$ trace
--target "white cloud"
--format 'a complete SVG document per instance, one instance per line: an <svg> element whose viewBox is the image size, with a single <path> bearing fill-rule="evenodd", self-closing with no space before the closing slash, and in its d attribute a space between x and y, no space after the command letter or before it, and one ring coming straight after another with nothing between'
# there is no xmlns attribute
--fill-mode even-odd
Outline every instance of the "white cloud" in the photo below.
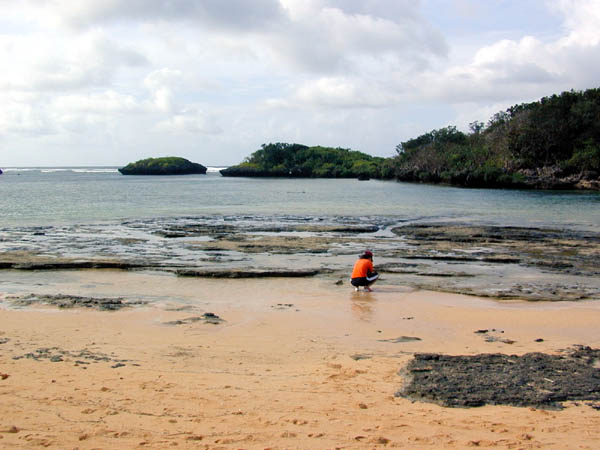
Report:
<svg viewBox="0 0 600 450"><path fill-rule="evenodd" d="M560 2L559 11L564 14L564 32L556 39L544 41L528 34L517 40L503 39L492 44L481 47L467 64L449 66L437 71L428 71L422 76L425 82L413 85L427 99L455 103L484 102L512 102L531 101L543 96L571 89L583 89L597 86L598 82L596 74L600 72L600 0L581 0L573 1L565 0Z"/></svg>
<svg viewBox="0 0 600 450"><path fill-rule="evenodd" d="M18 134L31 137L47 135L55 133L56 131L48 116L42 112L36 110L33 106L23 103L12 102L10 103L4 103L0 111L0 134Z"/></svg>
<svg viewBox="0 0 600 450"><path fill-rule="evenodd" d="M130 95L126 95L110 90L97 93L85 94L72 94L57 97L53 102L53 106L56 110L72 114L78 114L82 113L93 114L114 114L134 112L140 112L143 108L136 99Z"/></svg>
<svg viewBox="0 0 600 450"><path fill-rule="evenodd" d="M548 6L534 26L527 20L515 20L515 11L527 15L530 2L455 0L439 8L437 0L88 0L0 0L0 59L4 64L0 76L0 136L4 143L35 155L50 139L67 159L69 154L81 164L85 159L80 152L89 152L89 161L106 161L107 155L121 155L123 150L141 157L155 149L196 148L199 140L211 149L215 164L239 162L262 143L277 140L359 148L375 154L390 154L397 143L421 132L451 124L462 125L475 120L485 121L501 108L565 90L597 87L600 65L600 0L556 0L536 3L537 12Z"/></svg>
<svg viewBox="0 0 600 450"><path fill-rule="evenodd" d="M373 65L377 66L389 64L420 67L427 64L429 58L443 57L447 52L447 45L441 34L428 25L427 21L416 13L418 3L400 2L410 14L399 16L396 20L354 11L346 12L341 2L335 2L339 7L330 6L324 1L283 0L282 2L289 14L289 21L284 22L267 37L273 48L281 57L299 69L320 72L346 72L359 73L369 69Z"/></svg>
<svg viewBox="0 0 600 450"><path fill-rule="evenodd" d="M193 2L186 0L93 0L82 2L73 2L69 0L47 0L42 3L31 0L22 11L23 15L34 17L40 23L52 29L59 29L66 24L75 32L106 27L120 27L130 33L139 32L142 24L173 24L179 29L195 29L198 35L214 39L219 36L225 41L234 39L256 43L264 50L271 51L278 62L286 62L297 69L325 72L341 70L358 70L363 57L370 61L394 59L396 63L422 66L431 57L444 56L449 49L441 33L429 25L427 20L419 14L419 2L404 0L387 1L381 0L367 2L323 0L252 0L206 0Z"/></svg>
<svg viewBox="0 0 600 450"><path fill-rule="evenodd" d="M181 82L182 74L179 70L174 70L166 68L162 68L153 72L146 76L143 82L144 85L151 93L155 107L164 112L170 112L174 110L173 99L174 91Z"/></svg>
<svg viewBox="0 0 600 450"><path fill-rule="evenodd" d="M568 35L559 41L558 45L566 47L576 46L585 47L596 47L600 42L600 3L596 0L559 0L555 3L550 3L565 16L565 26L568 30Z"/></svg>
<svg viewBox="0 0 600 450"><path fill-rule="evenodd" d="M0 73L0 88L12 90L35 91L54 91L87 88L91 86L108 85L121 67L136 67L146 64L146 58L135 51L119 45L97 32L89 32L75 38L64 36L47 36L40 32L27 35L0 35L0 58L3 62L3 69Z"/></svg>
<svg viewBox="0 0 600 450"><path fill-rule="evenodd" d="M75 30L79 29L113 24L122 22L135 23L139 21L192 21L212 28L245 29L261 28L277 20L281 13L281 7L277 0L207 0L194 1L184 0L87 0L83 1L61 0L25 0L18 2L11 0L3 0L4 5L12 16L25 10L29 21L52 27L70 27Z"/></svg>
<svg viewBox="0 0 600 450"><path fill-rule="evenodd" d="M206 134L210 135L217 134L221 134L223 131L218 125L214 119L198 112L191 114L177 114L164 121L158 123L156 128L157 130L176 134L184 133L188 134Z"/></svg>
<svg viewBox="0 0 600 450"><path fill-rule="evenodd" d="M271 99L267 104L277 107L321 107L344 108L381 108L398 103L401 93L382 89L376 83L372 83L360 78L338 77L324 77L305 82L296 88L290 99L285 101Z"/></svg>

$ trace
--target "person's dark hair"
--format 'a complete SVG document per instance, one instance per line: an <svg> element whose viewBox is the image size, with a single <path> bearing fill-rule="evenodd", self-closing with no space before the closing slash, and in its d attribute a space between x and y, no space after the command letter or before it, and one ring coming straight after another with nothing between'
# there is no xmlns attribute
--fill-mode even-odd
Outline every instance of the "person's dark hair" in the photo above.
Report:
<svg viewBox="0 0 600 450"><path fill-rule="evenodd" d="M360 256L360 259L372 259L373 257L373 253L371 251L367 250Z"/></svg>

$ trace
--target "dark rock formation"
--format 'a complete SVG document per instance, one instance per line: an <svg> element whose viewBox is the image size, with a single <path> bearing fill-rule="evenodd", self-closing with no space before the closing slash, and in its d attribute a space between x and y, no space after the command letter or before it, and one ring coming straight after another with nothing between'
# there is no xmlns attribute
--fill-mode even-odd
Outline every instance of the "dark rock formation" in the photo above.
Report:
<svg viewBox="0 0 600 450"><path fill-rule="evenodd" d="M173 321L165 322L165 325L179 325L192 324L198 322L202 322L206 324L211 324L216 325L225 322L225 320L221 318L217 315L211 312L207 312L200 316L189 317L184 319L180 319Z"/></svg>
<svg viewBox="0 0 600 450"><path fill-rule="evenodd" d="M421 338L417 337L405 336L401 336L401 337L390 339L386 339L378 340L378 342L399 343L403 343L415 341L421 341Z"/></svg>
<svg viewBox="0 0 600 450"><path fill-rule="evenodd" d="M180 276L214 278L258 278L281 277L311 277L316 275L320 272L317 270L299 270L277 269L251 270L238 270L234 269L230 270L213 270L209 269L205 270L194 270L182 269L175 272Z"/></svg>
<svg viewBox="0 0 600 450"><path fill-rule="evenodd" d="M416 354L406 368L407 384L395 395L415 400L432 402L451 407L467 407L482 406L486 404L539 407L544 408L561 408L564 401L600 400L600 369L594 366L600 355L600 350L587 347L580 347L570 353L563 355L552 355L541 353L529 353L521 356L501 354L482 354L471 356L451 356L439 354Z"/></svg>
<svg viewBox="0 0 600 450"><path fill-rule="evenodd" d="M31 294L26 296L17 298L9 298L13 304L24 306L29 306L33 304L47 304L56 306L60 308L73 308L77 307L92 308L107 311L115 311L129 306L140 305L146 303L141 301L129 301L119 298L101 298L85 297L61 294L53 295L39 295Z"/></svg>
<svg viewBox="0 0 600 450"><path fill-rule="evenodd" d="M47 260L47 261L13 262L0 261L0 269L35 270L61 270L84 269L114 269L125 270L147 268L151 266L146 263L138 263L126 261L105 261L83 260L74 261L70 260L57 260L53 261Z"/></svg>
<svg viewBox="0 0 600 450"><path fill-rule="evenodd" d="M546 166L533 169L522 169L517 172L523 177L523 187L535 189L556 190L570 190L574 189L593 190L600 190L600 181L599 174L595 171L586 170L575 173L565 174L563 169L559 166Z"/></svg>
<svg viewBox="0 0 600 450"><path fill-rule="evenodd" d="M547 272L574 273L597 275L598 259L597 249L600 242L600 234L587 231L563 230L506 226L475 226L463 224L451 224L438 223L401 226L390 230L395 234L404 238L410 243L415 245L418 251L403 255L405 259L465 262L476 262L500 264L520 264L524 266L536 267ZM472 251L485 247L488 251Z"/></svg>
<svg viewBox="0 0 600 450"><path fill-rule="evenodd" d="M132 363L130 360L122 359L116 359L113 355L109 355L97 352L93 352L87 349L76 351L65 350L58 347L51 347L47 348L39 348L25 354L13 357L13 360L28 359L36 361L42 361L46 360L52 362L69 362L74 361L76 366L81 366L85 369L87 365L98 363L115 363L111 368L123 367L127 361L136 367L140 365L136 363Z"/></svg>

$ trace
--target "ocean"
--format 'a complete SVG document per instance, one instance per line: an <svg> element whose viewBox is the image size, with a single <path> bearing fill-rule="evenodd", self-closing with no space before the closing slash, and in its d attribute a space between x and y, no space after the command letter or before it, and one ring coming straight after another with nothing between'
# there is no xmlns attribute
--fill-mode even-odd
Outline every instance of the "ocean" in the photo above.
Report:
<svg viewBox="0 0 600 450"><path fill-rule="evenodd" d="M343 217L388 217L401 222L457 222L488 225L562 228L600 231L600 193L594 192L475 189L374 180L360 181L353 179L293 179L227 178L220 175L217 168L210 168L207 175L165 176L123 176L113 167L57 167L53 168L3 168L4 174L0 175L0 228L112 223L128 220L205 216L299 217L305 219Z"/></svg>
<svg viewBox="0 0 600 450"><path fill-rule="evenodd" d="M498 297L557 300L600 298L597 246L600 241L600 192L471 189L380 180L332 179L223 178L214 167L205 175L167 176L123 176L113 167L57 168L8 168L0 177L0 266L24 270L0 270L0 285L6 293L27 295L35 285L44 291L57 283L57 272L30 269L85 267L98 263L170 275L187 271L201 277L228 276L233 272L262 271L272 273L313 270L330 282L345 279L358 253L369 247L376 255L376 267L385 272L384 284Z"/></svg>

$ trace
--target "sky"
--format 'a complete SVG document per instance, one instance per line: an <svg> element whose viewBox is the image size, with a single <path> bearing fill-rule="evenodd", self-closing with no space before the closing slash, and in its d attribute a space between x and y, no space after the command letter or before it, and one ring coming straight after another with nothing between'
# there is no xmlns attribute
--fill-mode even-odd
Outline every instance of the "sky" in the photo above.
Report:
<svg viewBox="0 0 600 450"><path fill-rule="evenodd" d="M179 156L210 166L236 165L265 143L282 142L349 148L377 156L394 156L397 144L432 130L453 125L466 132L473 121L487 122L493 114L514 105L565 91L600 87L600 0L77 0L0 0L0 167L29 166L120 166L146 157Z"/></svg>

